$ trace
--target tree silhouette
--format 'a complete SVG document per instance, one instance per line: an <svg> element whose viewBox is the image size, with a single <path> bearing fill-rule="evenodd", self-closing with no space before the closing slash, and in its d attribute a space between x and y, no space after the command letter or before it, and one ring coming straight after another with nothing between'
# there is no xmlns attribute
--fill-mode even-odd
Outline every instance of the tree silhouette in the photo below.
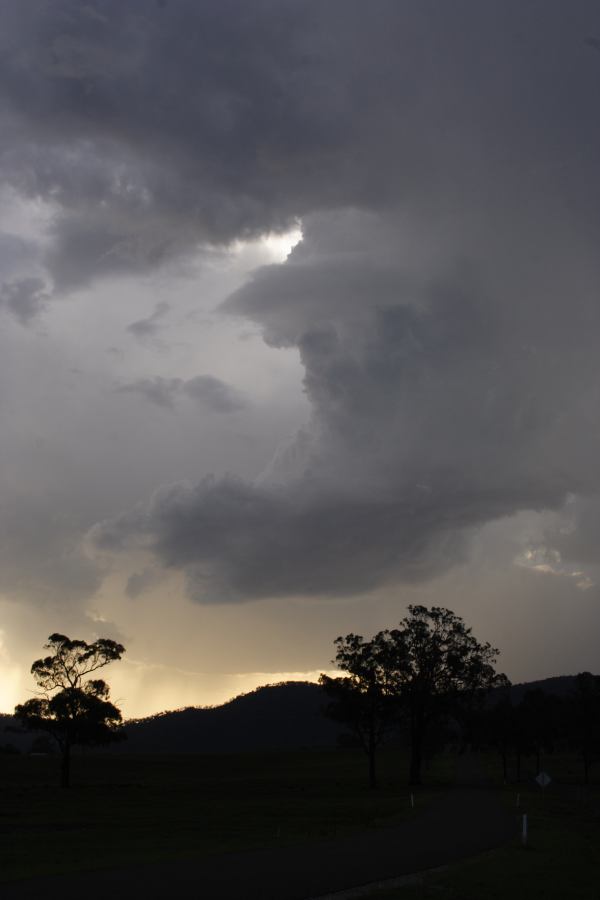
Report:
<svg viewBox="0 0 600 900"><path fill-rule="evenodd" d="M543 752L553 752L556 740L561 736L562 726L562 710L563 704L559 698L539 688L535 688L525 692L517 709L517 714L520 726L519 733L521 742L520 750L534 755L536 776L541 772L541 760Z"/></svg>
<svg viewBox="0 0 600 900"><path fill-rule="evenodd" d="M411 748L409 778L410 784L419 784L426 737L434 721L453 714L458 718L464 718L466 710L492 688L508 683L506 677L495 672L494 664L499 651L487 643L479 643L461 618L448 609L416 605L408 607L409 613L400 623L400 628L378 632L369 643L352 634L336 640L338 647L337 664L347 672L346 707L338 705L338 713L346 712L346 719L357 730L356 721L364 721L376 738L392 707L408 720ZM363 720L357 716L358 701L362 702ZM334 679L340 692L344 688L343 679ZM369 751L370 760L374 760L374 751ZM322 677L322 682L327 688L327 678Z"/></svg>
<svg viewBox="0 0 600 900"><path fill-rule="evenodd" d="M436 718L462 710L468 705L477 701L492 688L506 683L506 676L495 673L494 666L499 651L488 644L477 641L462 619L449 609L411 605L407 616L400 622L400 627L383 633L388 649L389 677L408 717L411 742L409 780L411 784L420 784L424 745L429 727Z"/></svg>
<svg viewBox="0 0 600 900"><path fill-rule="evenodd" d="M508 766L509 756L513 746L514 724L514 708L508 693L503 693L492 706L483 710L481 726L484 741L497 750L500 756L502 767L502 774L504 783L508 782Z"/></svg>
<svg viewBox="0 0 600 900"><path fill-rule="evenodd" d="M376 765L376 752L392 722L396 710L387 683L387 670L382 652L383 648L376 638L366 643L360 635L349 634L345 637L338 637L335 642L337 649L335 663L349 674L345 677L335 678L322 674L319 681L331 699L325 713L333 719L347 723L357 737L369 760L369 785L372 789L377 786Z"/></svg>
<svg viewBox="0 0 600 900"><path fill-rule="evenodd" d="M86 676L111 662L121 658L126 649L117 642L103 638L91 643L80 640L73 640L59 633L53 633L44 648L51 650L51 654L34 662L30 670L42 692L42 696L31 699L15 707L15 717L27 730L47 732L57 741L61 754L61 787L68 788L70 784L70 760L72 747L78 745L100 745L121 739L123 735L120 729L122 718L119 709L110 702L108 685L101 679L83 680Z"/></svg>
<svg viewBox="0 0 600 900"><path fill-rule="evenodd" d="M600 676L594 675L588 672L582 672L576 675L574 687L567 699L567 714L569 721L572 742L581 755L583 767L584 783L589 784L589 771L591 766L600 755Z"/></svg>

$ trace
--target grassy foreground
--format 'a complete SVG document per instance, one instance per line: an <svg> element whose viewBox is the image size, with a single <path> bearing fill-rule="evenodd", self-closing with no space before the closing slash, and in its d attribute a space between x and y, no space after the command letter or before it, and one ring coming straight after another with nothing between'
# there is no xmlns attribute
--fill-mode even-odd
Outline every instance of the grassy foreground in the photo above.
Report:
<svg viewBox="0 0 600 900"><path fill-rule="evenodd" d="M366 757L358 750L342 750L210 756L133 757L105 755L76 757L73 762L73 787L66 792L57 787L58 758L0 755L0 881L39 875L168 859L195 857L213 852L279 845L287 842L347 834L351 831L391 824L411 814L406 783L406 763L395 750L380 754L381 790L372 793L366 786ZM436 782L447 780L451 766L446 759L428 774L434 790ZM426 795L420 795L419 806L426 802Z"/></svg>
<svg viewBox="0 0 600 900"><path fill-rule="evenodd" d="M554 784L544 792L535 786L498 788L504 803L520 817L526 811L528 818L528 839L525 847L518 838L510 845L417 879L415 883L387 891L381 890L372 892L367 900L491 900L600 900L600 788L596 785L585 789L569 783ZM517 791L520 795L517 808Z"/></svg>

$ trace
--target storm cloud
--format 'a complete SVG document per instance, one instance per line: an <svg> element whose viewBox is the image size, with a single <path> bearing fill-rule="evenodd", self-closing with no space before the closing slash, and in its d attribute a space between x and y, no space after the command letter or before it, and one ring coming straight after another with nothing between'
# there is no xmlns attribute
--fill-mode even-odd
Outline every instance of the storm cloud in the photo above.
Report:
<svg viewBox="0 0 600 900"><path fill-rule="evenodd" d="M532 259L516 244L505 249L508 258L498 271L500 253L489 254L497 235L486 235L482 221L477 246L459 262L431 237L428 252L417 258L410 251L416 237L402 221L347 212L306 221L304 239L285 264L264 269L224 303L224 312L255 320L271 345L297 348L305 371L304 387L311 404L311 420L294 442L277 455L257 484L216 480L158 491L149 506L96 527L93 539L102 547L143 547L152 551L163 565L184 569L192 597L212 601L292 594L359 594L385 583L429 579L464 559L468 535L478 525L525 510L558 509L571 491L593 492L600 487L596 462L600 446L600 429L594 414L600 386L595 357L599 313L593 296L597 265L590 258L585 291L564 301L572 276L583 280L577 251L572 259L563 251L560 274L539 264L541 245L548 240L547 254L554 252L553 237L539 236Z"/></svg>
<svg viewBox="0 0 600 900"><path fill-rule="evenodd" d="M127 280L149 290L146 305L118 321L123 371L98 379L113 406L142 398L176 415L184 445L189 421L207 413L204 430L252 411L251 390L263 391L203 362L210 339L177 309L174 268L183 261L208 271L215 248L234 255L236 246L301 224L303 238L285 262L259 268L218 307L198 292L197 305L231 327L253 324L271 350L295 354L301 363L310 417L256 478L207 474L214 459L259 439L247 426L219 434L209 456L203 446L181 465L172 428L147 464L155 486L189 475L188 481L161 488L140 505L90 502L85 518L96 549L151 554L152 564L183 571L192 598L213 602L284 596L362 593L389 583L426 581L467 558L470 535L486 523L526 510L560 510L572 493L586 499L600 491L598 471L600 382L597 359L600 207L598 94L600 11L593 1L537 0L378 2L368 12L360 0L281 0L148 3L144 0L7 1L0 38L0 95L3 136L0 175L29 209L34 236L7 235L11 248L29 247L18 270L3 273L0 306L23 323L71 302L102 280L114 287L113 317ZM168 322L179 342L206 341L197 361L166 345L164 366L153 369L154 340ZM145 421L130 451L136 475L153 453ZM112 412L111 427L97 437L107 445L126 431L125 413ZM168 284L160 297L147 286L157 272ZM242 343L221 354L224 362L243 358ZM96 466L83 476L102 497ZM129 595L141 593L146 578L131 576ZM102 479L127 478L117 462Z"/></svg>
<svg viewBox="0 0 600 900"><path fill-rule="evenodd" d="M105 140L108 154L123 154L123 182L113 190L100 226L132 227L144 210L135 252L114 236L101 265L120 267L125 256L149 266L151 245L157 261L205 242L221 243L302 222L303 240L284 264L262 268L223 304L221 313L256 323L269 345L299 353L312 415L300 435L255 483L229 478L159 489L147 505L100 523L91 533L100 548L145 547L164 565L185 570L192 597L212 601L267 596L364 592L382 583L430 578L464 558L467 536L486 522L527 510L560 509L569 495L598 492L600 374L597 366L599 192L596 160L600 131L595 109L600 63L589 37L600 32L600 14L594 3L576 3L577 16L559 2L381 4L376 15L366 17L363 4L259 3L250 15L241 3L201 6L172 2L151 15L137 5L101 7L106 29L121 21L138 71L149 72L149 60L163 63L174 29L186 24L195 53L183 39L176 62L160 64L161 83L110 67L127 86L118 99L90 61L80 71L77 52L92 42L91 60L120 52L101 37L103 30L71 9L70 37L51 65L51 91L59 91L68 134L78 139L84 108L92 111L91 147ZM162 380L130 386L166 405L190 384ZM69 246L63 240L83 192L67 189L57 226L57 248ZM100 162L86 150L79 159L84 176L106 193ZM199 88L192 101L179 102L184 83ZM137 168L128 183L126 156L131 153ZM36 98L36 69L25 88ZM34 129L51 128L42 115ZM171 239L158 240L167 222Z"/></svg>
<svg viewBox="0 0 600 900"><path fill-rule="evenodd" d="M1 169L12 187L48 206L46 262L58 291L70 290L98 275L144 272L179 254L195 252L201 244L220 244L284 228L315 210L355 206L365 209L400 207L427 218L493 203L529 205L532 193L569 196L564 213L579 205L596 220L594 167L599 125L594 115L600 60L588 38L600 32L600 15L594 2L579 1L570 15L560 0L477 4L471 1L406 3L378 0L375 13L367 16L363 3L262 0L249 6L237 0L202 3L180 0L165 3L59 0L55 3L10 1L3 5L0 76L4 146Z"/></svg>

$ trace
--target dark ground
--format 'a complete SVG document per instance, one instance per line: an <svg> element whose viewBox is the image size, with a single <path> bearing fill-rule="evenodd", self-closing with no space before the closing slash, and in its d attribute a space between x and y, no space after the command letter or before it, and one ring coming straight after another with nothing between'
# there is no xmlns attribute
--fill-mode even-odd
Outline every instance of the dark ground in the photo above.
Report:
<svg viewBox="0 0 600 900"><path fill-rule="evenodd" d="M443 792L421 812L400 825L346 837L270 849L212 855L193 862L175 862L40 878L1 885L1 900L31 900L82 896L87 900L139 897L150 900L172 897L194 900L302 900L442 865L486 850L508 841L517 834L516 816L501 807L497 793L486 788L476 777L470 777L471 787L455 787Z"/></svg>

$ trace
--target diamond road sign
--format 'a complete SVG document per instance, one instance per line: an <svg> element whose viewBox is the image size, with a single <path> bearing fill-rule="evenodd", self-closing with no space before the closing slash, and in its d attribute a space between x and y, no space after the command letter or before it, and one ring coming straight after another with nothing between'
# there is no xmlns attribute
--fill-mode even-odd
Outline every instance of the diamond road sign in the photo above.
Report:
<svg viewBox="0 0 600 900"><path fill-rule="evenodd" d="M535 779L540 787L544 788L551 782L551 778L548 774L544 772L540 772Z"/></svg>

